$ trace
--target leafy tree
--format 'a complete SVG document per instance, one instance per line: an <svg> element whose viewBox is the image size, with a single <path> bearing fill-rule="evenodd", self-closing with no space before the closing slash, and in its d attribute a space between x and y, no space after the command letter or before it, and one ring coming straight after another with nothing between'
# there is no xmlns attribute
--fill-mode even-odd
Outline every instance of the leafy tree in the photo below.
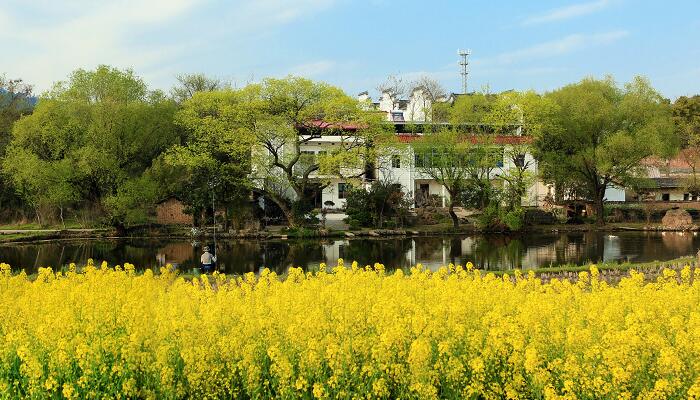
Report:
<svg viewBox="0 0 700 400"><path fill-rule="evenodd" d="M362 188L351 189L346 200L346 212L350 225L356 225L368 227L375 227L382 228L388 219L394 218L399 219L398 223L404 223L401 219L404 215L404 211L408 209L408 205L405 201L406 197L400 184L389 180L377 180L366 190Z"/></svg>
<svg viewBox="0 0 700 400"><path fill-rule="evenodd" d="M557 106L554 121L558 127L541 131L535 137L533 148L544 180L576 189L574 193L594 203L597 223L604 224L603 211L605 190L612 185L623 187L645 174L641 161L650 156L673 151L673 125L670 105L644 78L638 77L621 88L610 78L600 80L588 78L578 83L568 85L547 95Z"/></svg>
<svg viewBox="0 0 700 400"><path fill-rule="evenodd" d="M532 91L507 91L496 96L492 96L488 106L488 112L482 116L486 126L496 134L522 136L530 138L539 136L544 132L553 131L557 129L555 118L557 106L553 101ZM527 189L533 182L534 174L530 170L532 162L526 159L526 155L532 151L526 140L503 146L504 159L509 166L497 176L506 183L502 195L506 208L506 212L512 212L520 208L523 197L526 195Z"/></svg>
<svg viewBox="0 0 700 400"><path fill-rule="evenodd" d="M149 91L143 81L130 70L123 71L103 65L92 71L77 69L67 81L55 84L52 90L42 96L32 115L23 118L15 124L3 168L7 174L27 177L27 184L22 187L42 187L29 169L39 166L48 170L63 171L60 175L54 177L54 181L71 188L71 197L84 202L108 206L103 199L118 194L121 185L141 175L164 150L179 141L179 134L172 123L176 105L159 91ZM39 199L34 198L31 191L18 188L28 202L47 202L48 192L38 191L36 195ZM25 159L33 162L23 163Z"/></svg>
<svg viewBox="0 0 700 400"><path fill-rule="evenodd" d="M384 123L378 114L364 111L358 102L333 86L296 77L289 77L284 79L267 79L260 84L250 85L241 90L244 100L235 108L241 117L242 135L255 144L252 153L253 169L256 180L256 189L262 192L282 210L291 226L304 224L317 194L330 184L333 178L352 180L364 176L367 171L366 165L372 162L385 143L394 139L389 125ZM323 135L335 136L337 139L324 155L312 155L304 153L304 147Z"/></svg>
<svg viewBox="0 0 700 400"><path fill-rule="evenodd" d="M452 124L461 126L463 130L467 131L474 134L492 132L492 129L486 125L486 121L487 117L492 111L496 96L494 95L482 93L472 93L458 96L449 111L449 120Z"/></svg>
<svg viewBox="0 0 700 400"><path fill-rule="evenodd" d="M180 169L182 185L178 195L188 207L188 211L197 216L212 205L212 193L214 193L219 204L231 210L231 217L236 218L246 202L252 186L249 176L251 172L251 147L254 143L245 130L245 102L251 100L245 97L246 92L228 89L220 91L197 92L188 100L184 102L182 108L176 115L176 123L186 131L185 142L170 149L165 158L166 164Z"/></svg>
<svg viewBox="0 0 700 400"><path fill-rule="evenodd" d="M51 217L51 210L58 209L60 221L65 228L64 215L64 210L78 200L78 193L72 183L74 172L71 164L66 159L53 162L42 160L34 154L18 148L12 155L4 160L3 165L4 172L8 176L17 192L35 212L38 224L45 225L47 217Z"/></svg>
<svg viewBox="0 0 700 400"><path fill-rule="evenodd" d="M11 137L11 132L15 122L25 115L31 114L35 101L32 91L32 86L25 83L20 79L7 79L4 75L0 75L0 157L4 157L6 149ZM11 185L11 179L3 178L0 181L0 207L5 211L14 210L15 212L20 211L24 208L22 200Z"/></svg>
<svg viewBox="0 0 700 400"><path fill-rule="evenodd" d="M455 228L459 226L459 220L453 208L458 205L463 192L467 187L467 181L473 168L471 164L474 160L469 156L473 147L467 137L451 129L444 129L431 133L427 133L413 143L412 145L416 160L416 169L420 172L444 186L450 197L449 208L449 213Z"/></svg>
<svg viewBox="0 0 700 400"><path fill-rule="evenodd" d="M33 108L34 99L32 93L32 86L24 83L22 79L7 79L4 75L0 75L0 156L4 156L5 149L9 141L13 124L23 116L31 113Z"/></svg>
<svg viewBox="0 0 700 400"><path fill-rule="evenodd" d="M681 96L674 102L672 107L673 115L673 120L675 124L676 130L681 140L681 144L684 148L692 144L691 141L700 137L700 95L695 95L691 97Z"/></svg>
<svg viewBox="0 0 700 400"><path fill-rule="evenodd" d="M520 144L507 147L504 152L509 165L504 172L498 175L505 183L504 194L507 210L511 211L521 207L522 199L526 196L528 188L534 183L535 175L530 169L533 163L532 160L527 160L526 155L529 151L529 146Z"/></svg>
<svg viewBox="0 0 700 400"><path fill-rule="evenodd" d="M700 195L700 185L698 181L697 173L700 168L700 95L696 95L691 97L680 96L673 104L673 118L676 130L682 149L679 155L681 159L691 169L692 173L687 184L689 192L694 195Z"/></svg>

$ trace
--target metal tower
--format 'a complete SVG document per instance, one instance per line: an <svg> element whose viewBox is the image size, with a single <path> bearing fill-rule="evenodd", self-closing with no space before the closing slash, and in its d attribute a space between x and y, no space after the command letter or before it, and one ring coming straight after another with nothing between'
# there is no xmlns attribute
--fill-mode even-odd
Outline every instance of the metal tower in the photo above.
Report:
<svg viewBox="0 0 700 400"><path fill-rule="evenodd" d="M458 50L458 54L461 58L459 65L461 69L460 75L462 76L462 93L465 94L467 93L467 87L468 67L469 63L468 61L468 57L472 52L469 50Z"/></svg>

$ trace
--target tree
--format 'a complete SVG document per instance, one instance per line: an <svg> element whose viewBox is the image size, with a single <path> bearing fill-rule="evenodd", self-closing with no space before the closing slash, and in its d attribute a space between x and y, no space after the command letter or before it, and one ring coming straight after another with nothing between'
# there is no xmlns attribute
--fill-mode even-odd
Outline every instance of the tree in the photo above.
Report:
<svg viewBox="0 0 700 400"><path fill-rule="evenodd" d="M65 228L64 213L65 208L73 204L78 198L78 193L72 182L75 174L69 160L61 160L54 162L42 160L34 154L18 148L11 156L3 161L3 170L9 178L17 192L35 212L36 220L41 226L46 223L47 211L58 209L61 223Z"/></svg>
<svg viewBox="0 0 700 400"><path fill-rule="evenodd" d="M640 161L650 156L672 151L673 126L670 105L659 93L652 88L648 80L638 77L621 88L610 78L601 80L590 78L566 86L547 95L557 106L554 118L556 128L543 130L536 135L533 146L535 156L538 160L542 176L545 181L577 188L577 194L594 203L597 224L604 224L603 206L606 189L612 185L623 187L646 173Z"/></svg>
<svg viewBox="0 0 700 400"><path fill-rule="evenodd" d="M557 107L553 101L532 91L508 91L492 97L482 116L485 126L496 134L531 138L556 129L555 118ZM498 176L506 184L502 193L507 213L520 209L522 200L533 180L534 176L530 169L533 163L525 156L532 151L526 141L514 141L514 143L505 145L503 151L504 158L508 165Z"/></svg>
<svg viewBox="0 0 700 400"><path fill-rule="evenodd" d="M692 139L700 136L700 95L695 95L691 97L681 96L674 102L672 107L673 117L677 133L681 140L681 147L687 147Z"/></svg>
<svg viewBox="0 0 700 400"><path fill-rule="evenodd" d="M491 128L486 125L487 116L492 112L493 105L497 96L483 93L472 93L458 96L448 113L449 122L455 125L459 125L461 129L473 134L487 133L492 132Z"/></svg>
<svg viewBox="0 0 700 400"><path fill-rule="evenodd" d="M504 199L509 212L521 207L522 199L526 196L528 187L534 182L534 173L530 171L533 161L532 159L528 160L527 155L530 146L519 144L507 147L504 152L504 158L508 161L509 167L502 173L497 176L505 182L506 186L504 189Z"/></svg>
<svg viewBox="0 0 700 400"><path fill-rule="evenodd" d="M402 78L396 75L389 75L385 81L378 85L376 89L380 94L380 96L387 94L391 98L392 102L392 109L399 109L399 103L401 99L406 97L407 93L407 85Z"/></svg>
<svg viewBox="0 0 700 400"><path fill-rule="evenodd" d="M692 170L692 174L687 184L689 192L695 196L700 195L700 185L698 181L697 173L700 168L700 95L696 95L691 97L680 96L673 104L673 118L678 139L682 148L679 155L682 160Z"/></svg>
<svg viewBox="0 0 700 400"><path fill-rule="evenodd" d="M421 112L424 117L425 121L434 121L434 107L437 103L445 98L446 94L445 90L438 81L426 75L422 75L415 81L411 83L409 91L412 95L418 93L418 98L417 105L420 110L409 110L413 113Z"/></svg>
<svg viewBox="0 0 700 400"><path fill-rule="evenodd" d="M33 179L40 179L27 170L38 165L44 169L66 172L52 179L59 184L69 186L81 202L107 206L103 200L118 193L121 185L130 180L139 176L150 167L153 160L167 148L179 141L179 133L173 125L173 116L177 105L158 91L149 91L144 82L130 70L123 71L103 65L92 71L79 69L72 73L68 81L55 84L52 90L41 97L32 115L21 119L15 124L3 167L5 173L11 176L16 174L27 177L28 187L40 187L39 183L29 185ZM27 202L35 202L27 190L19 189ZM48 192L38 191L38 197L48 196ZM35 160L26 164L23 160ZM122 224L117 219L114 224Z"/></svg>
<svg viewBox="0 0 700 400"><path fill-rule="evenodd" d="M357 101L333 86L296 77L282 79L266 79L260 84L250 85L241 90L244 100L235 108L241 117L242 134L254 143L252 154L253 168L257 190L262 192L282 210L291 226L304 224L313 205L313 200L334 178L349 179L359 179L367 173L366 165L371 164L386 143L394 139L390 126L384 123L378 114L365 111ZM304 147L324 135L335 137L334 146L329 146L326 153L321 155L304 153Z"/></svg>
<svg viewBox="0 0 700 400"><path fill-rule="evenodd" d="M166 154L165 161L168 165L180 169L182 186L177 196L188 206L188 211L197 217L212 204L211 194L215 194L219 204L230 211L230 216L236 218L243 210L252 186L249 178L251 171L251 148L254 143L251 136L245 132L244 121L245 117L243 103L251 99L244 97L245 92L226 89L217 91L197 92L189 99L185 101L175 118L177 125L185 129L186 135L183 143L172 147Z"/></svg>
<svg viewBox="0 0 700 400"><path fill-rule="evenodd" d="M13 124L23 116L30 114L33 108L34 99L32 95L32 86L24 83L22 79L7 79L3 74L0 78L0 156L4 156L5 150L10 138L11 131Z"/></svg>
<svg viewBox="0 0 700 400"><path fill-rule="evenodd" d="M5 156L6 149L11 137L11 132L15 122L24 116L31 114L35 101L32 91L32 86L24 83L22 79L7 79L4 75L0 75L0 158ZM14 189L11 185L11 179L5 178L0 179L0 207L3 211L12 210L16 212L24 209L24 205Z"/></svg>
<svg viewBox="0 0 700 400"><path fill-rule="evenodd" d="M388 179L381 179L372 183L368 190L361 188L354 188L350 191L346 201L346 213L348 216L348 221L351 226L355 225L369 227L375 227L382 228L388 218L397 217L399 223L403 223L402 217L404 212L408 207L405 201L406 197L402 190L401 185Z"/></svg>
<svg viewBox="0 0 700 400"><path fill-rule="evenodd" d="M469 138L453 129L444 129L425 134L420 139L413 142L412 146L416 161L416 169L444 186L450 197L449 208L449 214L456 229L459 225L459 220L453 208L458 206L462 195L468 185L468 180L476 173L474 162L481 162L478 158L472 157L474 148Z"/></svg>
<svg viewBox="0 0 700 400"><path fill-rule="evenodd" d="M202 73L194 73L192 74L180 74L176 76L178 83L176 86L171 89L171 97L178 103L182 103L191 98L198 92L209 92L224 89L229 86L217 78L211 78Z"/></svg>

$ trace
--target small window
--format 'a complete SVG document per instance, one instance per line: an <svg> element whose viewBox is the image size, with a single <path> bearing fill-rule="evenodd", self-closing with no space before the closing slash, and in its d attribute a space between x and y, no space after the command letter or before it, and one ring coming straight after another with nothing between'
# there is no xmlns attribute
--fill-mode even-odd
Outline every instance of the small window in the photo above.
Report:
<svg viewBox="0 0 700 400"><path fill-rule="evenodd" d="M515 165L519 168L523 168L525 165L525 154L517 154L515 157Z"/></svg>
<svg viewBox="0 0 700 400"><path fill-rule="evenodd" d="M391 164L392 168L400 168L401 166L401 160L399 155L393 155L391 159Z"/></svg>
<svg viewBox="0 0 700 400"><path fill-rule="evenodd" d="M347 191L349 190L349 185L346 183L338 183L338 198L341 199L345 199L347 195Z"/></svg>
<svg viewBox="0 0 700 400"><path fill-rule="evenodd" d="M688 193L684 193L684 195L682 196L684 196L683 200L686 201L688 201L690 198L690 194Z"/></svg>
<svg viewBox="0 0 700 400"><path fill-rule="evenodd" d="M418 168L424 167L424 158L422 154L415 154L415 167L420 167Z"/></svg>
<svg viewBox="0 0 700 400"><path fill-rule="evenodd" d="M662 196L662 201L670 201L670 194L668 193L663 193Z"/></svg>

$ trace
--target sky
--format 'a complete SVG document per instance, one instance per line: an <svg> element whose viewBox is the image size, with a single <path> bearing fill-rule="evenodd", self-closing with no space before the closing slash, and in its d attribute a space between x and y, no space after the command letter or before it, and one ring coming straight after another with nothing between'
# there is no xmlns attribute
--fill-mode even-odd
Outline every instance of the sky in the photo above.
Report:
<svg viewBox="0 0 700 400"><path fill-rule="evenodd" d="M548 91L588 76L612 75L621 83L637 75L647 76L661 93L669 98L700 93L700 0L611 0L537 1L417 0L113 0L0 0L0 72L10 78L21 78L34 85L37 94L50 88L55 81L64 80L77 68L91 69L100 64L133 69L151 88L169 90L179 73L203 72L240 86L270 76L298 75L335 84L353 96L366 89L376 97L376 87L390 75L398 75L407 83L424 74L439 80L449 93L461 91L457 49L471 50L468 81L469 90L501 91L510 89Z"/></svg>

